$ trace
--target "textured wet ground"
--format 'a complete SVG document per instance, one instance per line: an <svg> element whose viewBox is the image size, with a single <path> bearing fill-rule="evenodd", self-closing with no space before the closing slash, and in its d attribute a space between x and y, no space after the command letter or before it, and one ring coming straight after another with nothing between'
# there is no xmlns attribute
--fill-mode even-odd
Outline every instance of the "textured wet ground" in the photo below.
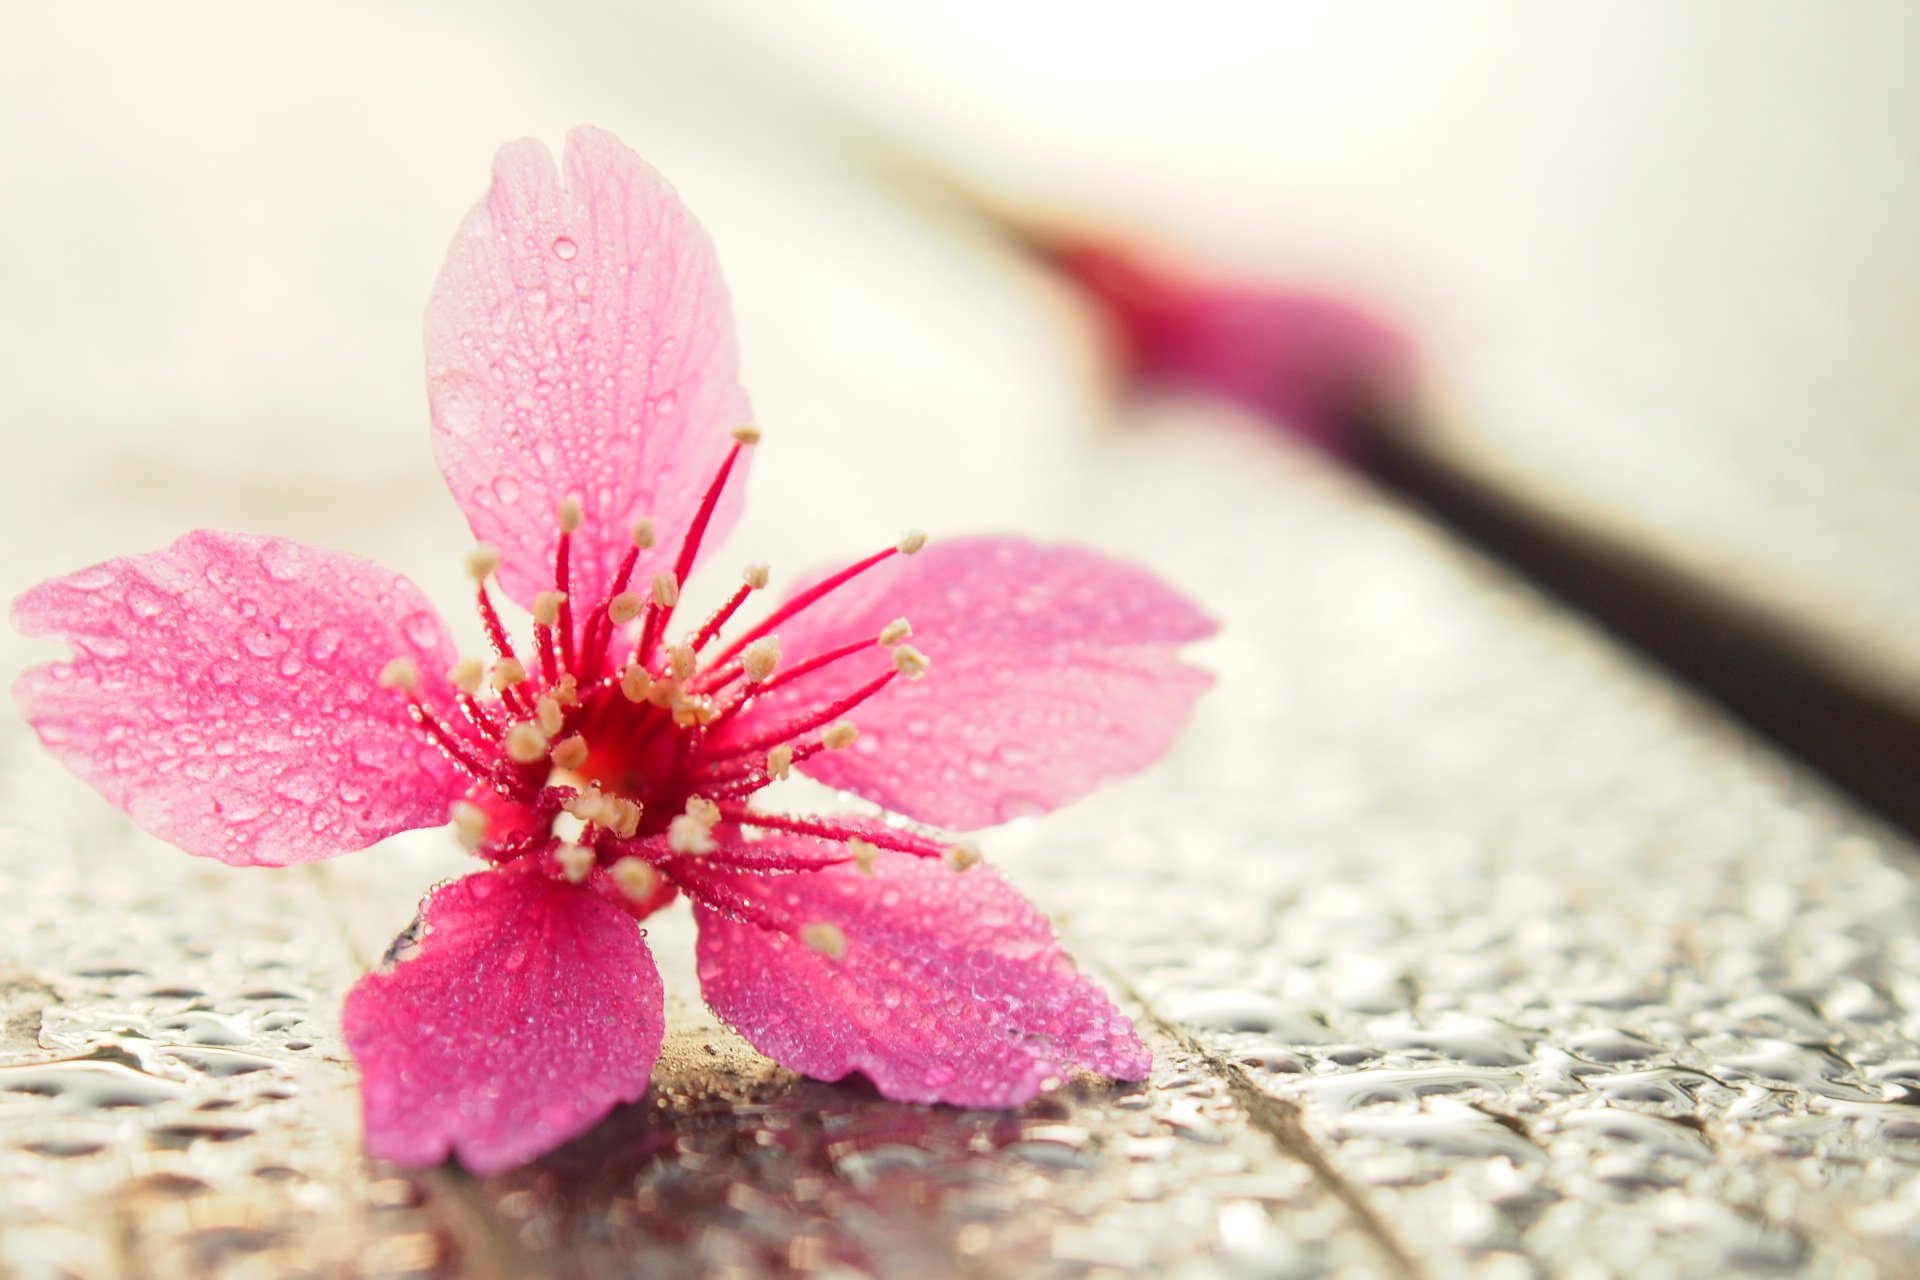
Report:
<svg viewBox="0 0 1920 1280"><path fill-rule="evenodd" d="M416 892L461 863L435 832L313 870L238 872L161 850L67 782L16 726L8 729L1 866L8 889L0 1079L0 1263L17 1275L657 1275L1684 1276L1720 1272L1855 1277L1909 1275L1920 1252L1920 909L1912 890L1913 859L1785 767L1432 536L1250 436L1167 416L1130 441L1085 445L1085 464L1051 486L1050 517L1152 558L1219 610L1226 632L1205 652L1221 681L1172 759L1109 796L990 836L988 854L1055 913L1075 949L1152 1029L1160 1067L1144 1088L1080 1079L1016 1115L894 1105L858 1086L806 1083L769 1067L699 1012L682 916L657 925L677 1026L650 1097L559 1154L508 1178L381 1168L358 1154L352 1072L334 1026L341 993L407 918ZM1122 514L1153 499L1153 531Z"/></svg>

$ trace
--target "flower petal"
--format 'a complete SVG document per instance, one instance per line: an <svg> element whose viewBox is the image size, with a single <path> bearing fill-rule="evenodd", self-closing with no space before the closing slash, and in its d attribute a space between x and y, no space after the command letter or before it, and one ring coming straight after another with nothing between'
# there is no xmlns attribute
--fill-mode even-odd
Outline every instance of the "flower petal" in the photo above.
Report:
<svg viewBox="0 0 1920 1280"><path fill-rule="evenodd" d="M348 1045L360 1065L366 1146L376 1157L408 1165L434 1164L454 1153L471 1171L485 1176L514 1168L583 1133L618 1104L644 1095L664 1034L663 985L635 921L591 892L533 874L491 869L442 885L424 900L417 954L404 944L393 968L365 976L348 996L342 1016Z"/></svg>
<svg viewBox="0 0 1920 1280"><path fill-rule="evenodd" d="M989 868L958 873L939 863L887 852L868 876L849 866L776 876L729 873L696 866L682 884L697 901L699 974L708 1004L761 1051L786 1067L826 1081L862 1071L890 1099L978 1106L1020 1105L1073 1065L1123 1079L1145 1078L1152 1060L1127 1019L1060 949L1044 916ZM845 948L836 960L801 941L807 926L833 926Z"/></svg>
<svg viewBox="0 0 1920 1280"><path fill-rule="evenodd" d="M49 750L149 832L189 852L237 864L279 865L316 860L365 847L395 832L444 823L465 782L411 722L404 695L376 683L383 668L396 657L413 658L421 672L423 697L436 704L453 651L441 621L411 581L360 558L279 538L199 530L156 553L117 559L38 585L14 602L13 624L25 634L69 641L74 657L28 670L15 682L15 696Z"/></svg>
<svg viewBox="0 0 1920 1280"><path fill-rule="evenodd" d="M818 754L801 766L808 775L928 823L967 830L1057 808L1160 757L1212 677L1176 660L1178 645L1210 635L1215 624L1183 597L1148 572L1076 546L1041 546L1009 537L934 542L916 555L892 557L781 625L778 632L789 665L838 646L874 637L896 616L910 619L913 644L933 660L920 681L898 680L850 714L862 733L850 749ZM762 698L715 739L720 748L765 733L804 710L842 697L887 669L884 650L855 657L803 676Z"/></svg>
<svg viewBox="0 0 1920 1280"><path fill-rule="evenodd" d="M585 520L572 541L572 592L590 608L600 600L641 516L654 519L659 547L642 567L669 565L707 487L731 444L730 429L748 422L730 306L709 239L667 183L608 133L582 128L567 139L565 185L546 146L528 139L501 149L490 190L457 232L427 308L427 370L436 455L476 537L500 548L499 582L522 606L553 585L557 505L570 494L581 499ZM715 513L704 546L716 546L736 518L746 469L743 457Z"/></svg>

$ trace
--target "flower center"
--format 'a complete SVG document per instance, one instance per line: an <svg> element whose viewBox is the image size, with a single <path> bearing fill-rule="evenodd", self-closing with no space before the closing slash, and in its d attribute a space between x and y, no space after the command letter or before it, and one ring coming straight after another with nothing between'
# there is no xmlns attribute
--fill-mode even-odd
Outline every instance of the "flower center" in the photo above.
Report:
<svg viewBox="0 0 1920 1280"><path fill-rule="evenodd" d="M748 797L818 752L847 748L859 735L848 715L896 678L919 679L930 667L902 617L871 637L786 663L776 629L850 581L893 556L918 552L927 539L918 531L808 587L729 640L723 634L749 597L769 584L767 566L751 565L727 600L697 626L672 639L681 589L741 451L759 442L758 429L742 428L710 483L669 568L634 582L640 557L656 543L653 522L640 519L604 597L579 609L573 593L572 542L584 519L573 497L559 504L553 586L533 599L531 648L517 650L488 589L499 555L483 545L469 559L477 610L496 657L490 665L466 658L449 671L454 705L437 709L420 697L420 674L409 659L395 660L380 679L408 695L413 718L434 744L478 784L455 824L483 855L499 863L532 854L555 858L555 873L579 882L598 864L612 868L634 847L686 858L715 853L723 837L742 825L846 844L841 860L872 864L860 851L873 846L863 825L779 818L746 810ZM792 697L794 714L772 726L745 731L732 722L760 699L829 666L850 663L877 649L887 658L875 675L838 696ZM944 852L943 846L903 832L880 842L929 856ZM566 814L582 828L557 855L551 846Z"/></svg>

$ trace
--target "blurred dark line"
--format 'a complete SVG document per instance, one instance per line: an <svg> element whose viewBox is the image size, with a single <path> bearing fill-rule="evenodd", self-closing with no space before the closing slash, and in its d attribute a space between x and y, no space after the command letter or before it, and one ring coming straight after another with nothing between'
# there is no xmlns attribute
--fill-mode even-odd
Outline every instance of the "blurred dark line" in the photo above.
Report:
<svg viewBox="0 0 1920 1280"><path fill-rule="evenodd" d="M1747 602L1694 576L1559 518L1544 508L1471 473L1406 430L1367 430L1370 447L1360 469L1449 531L1518 573L1548 597L1594 621L1602 630L1723 708L1730 715L1815 771L1853 800L1920 842L1920 714L1851 675L1836 659Z"/></svg>

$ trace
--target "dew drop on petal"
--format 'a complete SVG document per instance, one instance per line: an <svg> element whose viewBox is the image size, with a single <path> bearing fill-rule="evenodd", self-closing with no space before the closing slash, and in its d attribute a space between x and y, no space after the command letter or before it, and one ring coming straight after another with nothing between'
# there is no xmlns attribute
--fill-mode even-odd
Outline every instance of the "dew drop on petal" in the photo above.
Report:
<svg viewBox="0 0 1920 1280"><path fill-rule="evenodd" d="M577 255L578 249L576 242L565 236L557 237L552 243L551 248L555 256L564 261L571 261Z"/></svg>

